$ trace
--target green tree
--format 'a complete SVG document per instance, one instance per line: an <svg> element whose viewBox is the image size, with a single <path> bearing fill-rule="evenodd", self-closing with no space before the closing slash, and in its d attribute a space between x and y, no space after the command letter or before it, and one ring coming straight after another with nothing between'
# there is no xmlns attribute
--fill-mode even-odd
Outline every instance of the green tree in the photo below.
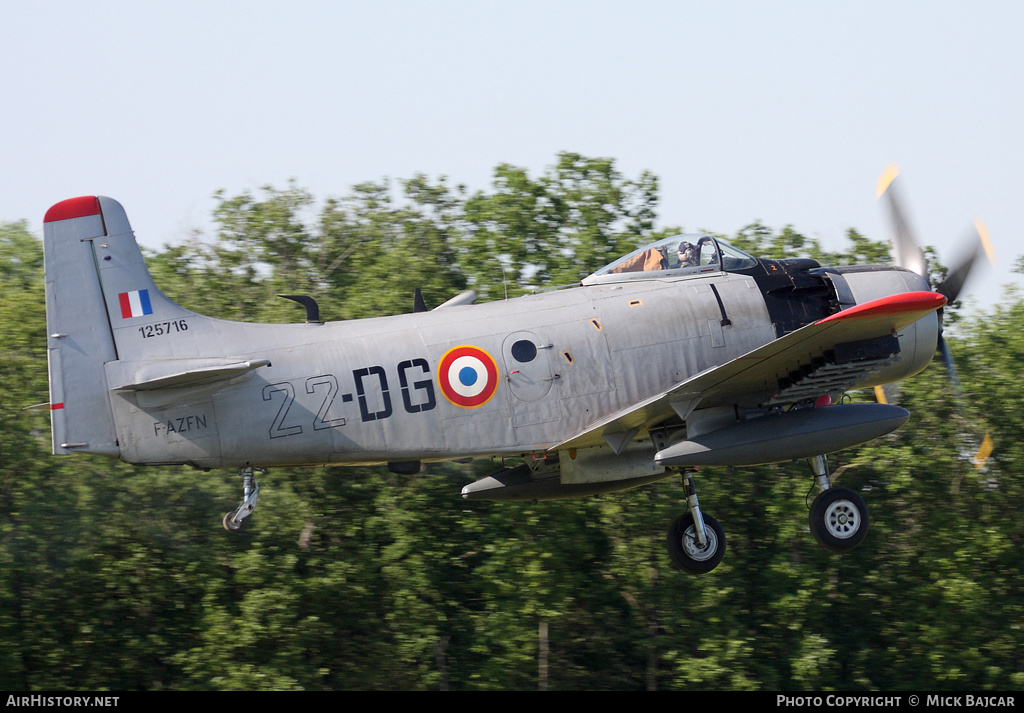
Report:
<svg viewBox="0 0 1024 713"><path fill-rule="evenodd" d="M471 284L485 299L519 295L541 287L573 283L632 249L657 238L654 223L659 188L656 178L645 171L636 181L625 179L615 168L612 159L593 159L570 153L561 153L556 164L535 180L523 169L504 164L496 168L492 193L478 192L466 202L465 219L468 228L459 248L469 255L461 261Z"/></svg>

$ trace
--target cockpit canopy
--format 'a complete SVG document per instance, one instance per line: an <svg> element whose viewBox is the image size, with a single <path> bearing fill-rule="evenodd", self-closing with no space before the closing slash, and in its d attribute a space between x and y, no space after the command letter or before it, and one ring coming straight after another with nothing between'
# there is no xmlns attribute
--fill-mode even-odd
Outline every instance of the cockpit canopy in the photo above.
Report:
<svg viewBox="0 0 1024 713"><path fill-rule="evenodd" d="M725 271L737 271L751 268L757 265L757 260L739 249L706 235L676 235L644 246L593 273L582 281L583 285L601 284L625 281L669 278Z"/></svg>

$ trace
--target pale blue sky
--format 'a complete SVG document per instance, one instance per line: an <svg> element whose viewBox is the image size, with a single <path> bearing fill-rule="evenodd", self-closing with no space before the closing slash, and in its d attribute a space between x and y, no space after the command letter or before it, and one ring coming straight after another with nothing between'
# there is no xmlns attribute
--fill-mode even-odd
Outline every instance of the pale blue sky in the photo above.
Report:
<svg viewBox="0 0 1024 713"><path fill-rule="evenodd" d="M106 194L123 202L141 242L154 247L183 238L193 227L208 231L214 190L233 192L296 181L320 198L346 194L355 182L422 173L485 189L495 166L504 161L539 173L563 150L613 158L627 177L648 169L661 179L661 224L731 233L756 219L776 228L789 224L837 249L850 226L873 238L889 237L885 216L874 196L875 181L889 162L899 161L912 222L925 243L935 245L948 263L976 214L986 219L1000 258L999 266L968 286L977 300L997 299L1014 261L1024 252L1024 40L1024 2L690 2L370 1L302 2L76 2L0 0L0 133L0 220L26 219L35 231L51 203L81 194Z"/></svg>

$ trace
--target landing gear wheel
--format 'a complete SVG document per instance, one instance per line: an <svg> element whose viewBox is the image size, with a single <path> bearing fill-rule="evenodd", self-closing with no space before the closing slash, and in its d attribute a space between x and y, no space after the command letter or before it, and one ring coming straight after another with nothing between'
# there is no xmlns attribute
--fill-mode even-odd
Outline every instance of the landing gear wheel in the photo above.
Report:
<svg viewBox="0 0 1024 713"><path fill-rule="evenodd" d="M243 500L236 509L225 514L222 520L223 527L229 531L238 531L242 526L243 520L253 513L257 503L260 490L255 477L255 472L266 473L266 469L246 465L239 473L243 479Z"/></svg>
<svg viewBox="0 0 1024 713"><path fill-rule="evenodd" d="M243 521L241 520L236 520L234 516L237 511L232 511L225 514L222 521L224 529L230 531L236 531L241 528Z"/></svg>
<svg viewBox="0 0 1024 713"><path fill-rule="evenodd" d="M674 521L668 532L667 545L669 556L675 566L682 571L693 574L702 574L712 571L723 559L726 547L726 540L724 532L717 520L706 514L702 515L708 541L705 547L701 549L697 536L697 531L692 512L688 512Z"/></svg>
<svg viewBox="0 0 1024 713"><path fill-rule="evenodd" d="M820 545L833 552L845 552L858 546L867 534L869 523L867 507L862 498L854 491L844 488L831 488L819 494L812 504L809 514L809 527L812 534Z"/></svg>

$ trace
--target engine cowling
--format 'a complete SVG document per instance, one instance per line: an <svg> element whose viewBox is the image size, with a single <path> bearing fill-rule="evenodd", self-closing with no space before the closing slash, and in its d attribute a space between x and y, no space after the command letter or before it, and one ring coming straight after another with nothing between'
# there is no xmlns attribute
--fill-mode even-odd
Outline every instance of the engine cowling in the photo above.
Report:
<svg viewBox="0 0 1024 713"><path fill-rule="evenodd" d="M907 292L930 291L927 281L918 274L901 268L870 266L847 266L822 270L820 274L831 281L840 307L844 309L876 299ZM902 380L920 372L931 362L937 348L940 329L939 314L933 313L905 328L898 334L900 349L900 360L878 371L864 387L870 387Z"/></svg>

